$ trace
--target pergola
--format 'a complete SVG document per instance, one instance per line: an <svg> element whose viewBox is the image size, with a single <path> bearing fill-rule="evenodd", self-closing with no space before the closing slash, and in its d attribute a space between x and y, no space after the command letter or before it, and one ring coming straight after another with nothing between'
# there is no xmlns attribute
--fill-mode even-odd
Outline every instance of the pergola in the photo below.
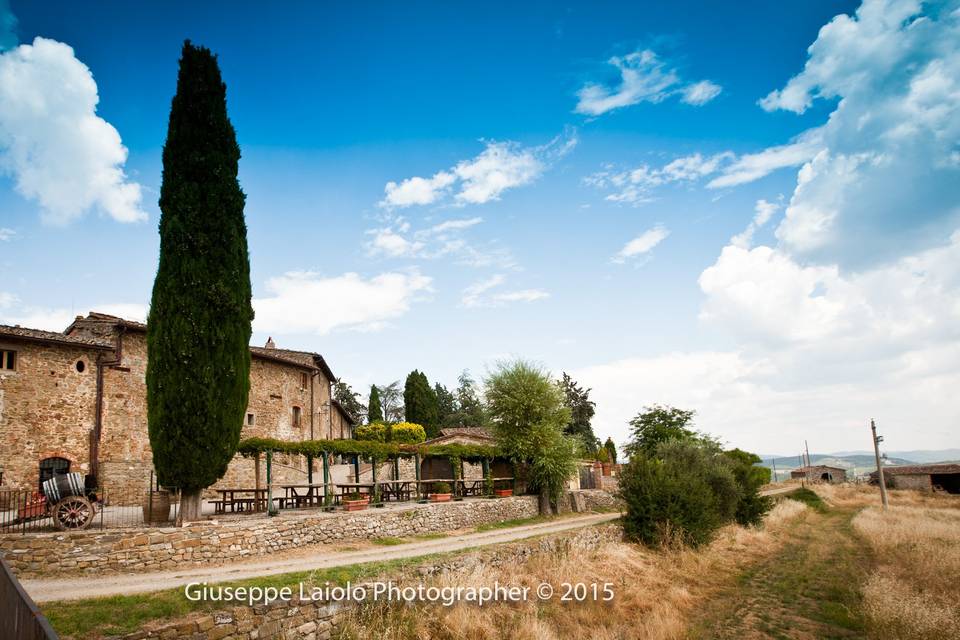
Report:
<svg viewBox="0 0 960 640"><path fill-rule="evenodd" d="M451 464L455 481L462 477L462 462L480 463L485 481L485 493L493 494L493 479L491 473L491 463L495 460L508 460L496 447L480 445L458 444L441 444L437 445L385 443L375 441L353 440L320 440L288 441L265 438L249 438L240 442L237 452L245 457L255 458L257 466L257 489L259 489L259 460L261 453L266 455L268 489L270 489L272 454L280 453L306 456L307 462L308 483L313 485L313 460L318 457L322 460L324 505L330 507L332 500L329 460L332 455L344 456L353 459L354 475L358 484L360 479L360 462L367 459L372 465L374 492L374 502L379 502L378 467L385 461L393 461L396 476L399 476L398 463L401 458L413 458L415 462L417 499L421 499L421 461L426 458L446 458Z"/></svg>

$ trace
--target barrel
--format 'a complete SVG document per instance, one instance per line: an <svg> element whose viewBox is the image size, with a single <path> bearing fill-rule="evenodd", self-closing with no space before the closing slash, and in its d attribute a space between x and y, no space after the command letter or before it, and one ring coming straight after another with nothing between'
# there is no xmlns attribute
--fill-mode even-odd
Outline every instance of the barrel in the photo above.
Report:
<svg viewBox="0 0 960 640"><path fill-rule="evenodd" d="M145 523L160 523L167 522L169 519L171 500L169 491L163 490L145 491L143 501L143 518Z"/></svg>
<svg viewBox="0 0 960 640"><path fill-rule="evenodd" d="M52 504L71 496L85 496L85 484L83 474L76 472L63 474L56 475L44 482L42 488L44 494L48 502Z"/></svg>

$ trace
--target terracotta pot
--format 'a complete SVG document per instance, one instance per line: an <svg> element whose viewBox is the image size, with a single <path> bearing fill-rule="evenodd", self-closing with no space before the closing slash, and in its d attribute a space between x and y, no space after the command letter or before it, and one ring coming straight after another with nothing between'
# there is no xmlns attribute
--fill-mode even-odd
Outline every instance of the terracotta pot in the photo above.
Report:
<svg viewBox="0 0 960 640"><path fill-rule="evenodd" d="M495 489L494 494L498 497L510 497L514 494L512 489Z"/></svg>
<svg viewBox="0 0 960 640"><path fill-rule="evenodd" d="M358 511L367 509L369 505L369 501L368 497L363 499L355 500L343 500L343 506L346 511Z"/></svg>
<svg viewBox="0 0 960 640"><path fill-rule="evenodd" d="M453 494L447 493L436 493L430 495L430 502L446 502L451 500L451 495Z"/></svg>

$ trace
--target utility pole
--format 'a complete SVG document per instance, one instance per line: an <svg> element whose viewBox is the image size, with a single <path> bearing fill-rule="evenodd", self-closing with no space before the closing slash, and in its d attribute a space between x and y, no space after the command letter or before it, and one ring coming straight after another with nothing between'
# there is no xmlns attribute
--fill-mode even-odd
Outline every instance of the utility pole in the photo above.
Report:
<svg viewBox="0 0 960 640"><path fill-rule="evenodd" d="M773 472L773 482L778 482L777 472L776 467L775 461L775 457L771 459L772 468Z"/></svg>
<svg viewBox="0 0 960 640"><path fill-rule="evenodd" d="M878 479L880 487L883 509L886 510L888 506L888 501L883 470L879 450L879 443L883 441L883 436L877 436L874 419L871 419L871 429L875 453L875 457L878 474Z"/></svg>
<svg viewBox="0 0 960 640"><path fill-rule="evenodd" d="M807 466L811 466L811 461L807 441L806 438L804 442L805 444L806 458L807 462Z"/></svg>
<svg viewBox="0 0 960 640"><path fill-rule="evenodd" d="M798 457L800 464L800 470L802 471L801 480L801 488L805 487L806 470L806 466L804 462L803 454L801 453Z"/></svg>

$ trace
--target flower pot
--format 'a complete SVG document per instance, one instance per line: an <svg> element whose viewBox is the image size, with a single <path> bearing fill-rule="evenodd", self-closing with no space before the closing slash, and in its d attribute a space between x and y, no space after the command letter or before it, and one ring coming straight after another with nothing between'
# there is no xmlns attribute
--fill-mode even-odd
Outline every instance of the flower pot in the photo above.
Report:
<svg viewBox="0 0 960 640"><path fill-rule="evenodd" d="M142 508L143 514L143 519L145 523L165 523L169 521L170 517L170 507L171 505L170 492L165 490L156 490L144 492Z"/></svg>
<svg viewBox="0 0 960 640"><path fill-rule="evenodd" d="M514 494L512 489L498 489L493 492L498 497L510 497Z"/></svg>
<svg viewBox="0 0 960 640"><path fill-rule="evenodd" d="M451 495L453 494L447 493L436 493L430 495L430 502L447 502L451 500Z"/></svg>
<svg viewBox="0 0 960 640"><path fill-rule="evenodd" d="M349 511L358 511L367 509L369 505L369 499L367 498L356 500L343 500L344 510Z"/></svg>

